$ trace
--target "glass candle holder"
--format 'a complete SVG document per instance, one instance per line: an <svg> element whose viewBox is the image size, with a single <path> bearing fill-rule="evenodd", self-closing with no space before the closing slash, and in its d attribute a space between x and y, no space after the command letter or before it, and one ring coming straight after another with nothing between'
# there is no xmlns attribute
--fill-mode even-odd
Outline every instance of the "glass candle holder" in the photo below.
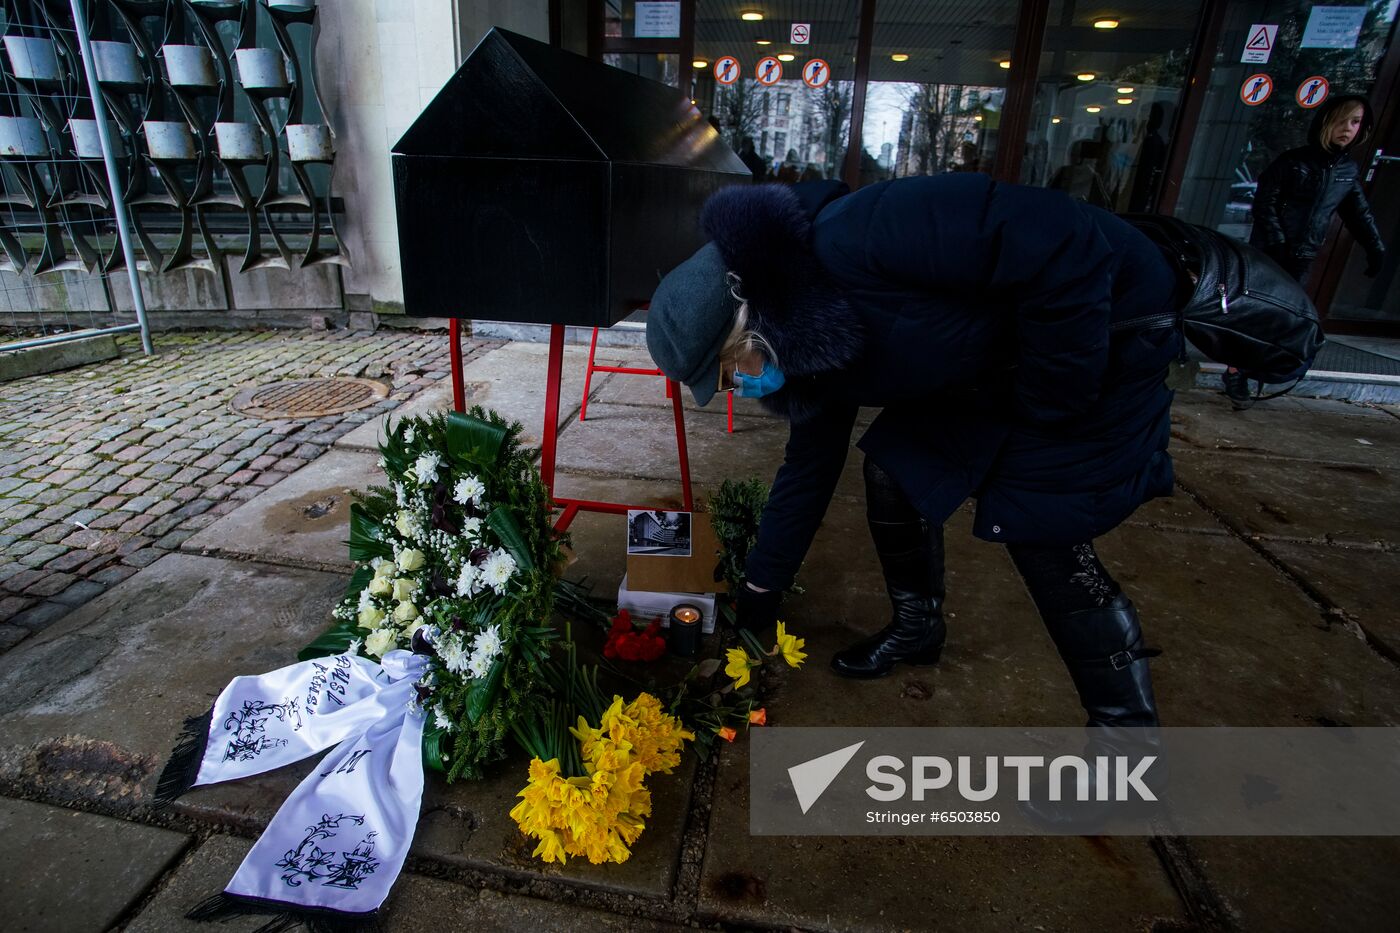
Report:
<svg viewBox="0 0 1400 933"><path fill-rule="evenodd" d="M669 619L669 645L672 653L681 657L692 658L698 655L700 644L702 611L692 604L681 604L672 608Z"/></svg>

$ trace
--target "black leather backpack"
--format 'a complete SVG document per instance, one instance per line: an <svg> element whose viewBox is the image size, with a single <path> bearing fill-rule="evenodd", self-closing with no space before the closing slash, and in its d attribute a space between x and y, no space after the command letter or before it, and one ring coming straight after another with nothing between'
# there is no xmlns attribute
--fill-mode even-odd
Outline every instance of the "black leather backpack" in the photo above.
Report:
<svg viewBox="0 0 1400 933"><path fill-rule="evenodd" d="M1317 311L1301 285L1262 251L1217 231L1158 214L1122 214L1122 218L1153 240L1178 272L1178 320L1185 337L1211 360L1231 366L1261 383L1280 384L1300 380L1312 364L1324 340Z"/></svg>

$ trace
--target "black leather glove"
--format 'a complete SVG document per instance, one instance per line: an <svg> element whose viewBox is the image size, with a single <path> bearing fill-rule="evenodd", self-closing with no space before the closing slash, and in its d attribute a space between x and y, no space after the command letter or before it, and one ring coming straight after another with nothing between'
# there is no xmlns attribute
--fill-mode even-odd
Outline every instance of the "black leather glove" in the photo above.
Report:
<svg viewBox="0 0 1400 933"><path fill-rule="evenodd" d="M736 594L737 622L738 626L752 631L765 630L775 626L782 594L777 590L758 592L745 583Z"/></svg>
<svg viewBox="0 0 1400 933"><path fill-rule="evenodd" d="M1368 251L1368 258L1364 273L1367 277L1373 278L1379 275L1384 261L1385 251L1381 249Z"/></svg>

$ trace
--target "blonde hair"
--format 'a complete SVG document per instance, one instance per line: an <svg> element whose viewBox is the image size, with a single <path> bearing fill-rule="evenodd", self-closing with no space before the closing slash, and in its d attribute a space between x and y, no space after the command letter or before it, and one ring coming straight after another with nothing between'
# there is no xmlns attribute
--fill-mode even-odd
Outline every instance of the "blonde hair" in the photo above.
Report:
<svg viewBox="0 0 1400 933"><path fill-rule="evenodd" d="M1357 135L1349 145L1356 146L1363 142L1369 134L1369 128L1365 125L1366 105L1359 100L1350 100L1337 107L1329 114L1319 129L1319 142L1323 148L1330 151L1334 149L1332 141L1333 134L1340 125L1351 118L1353 113L1359 112L1362 118L1361 125L1358 129Z"/></svg>
<svg viewBox="0 0 1400 933"><path fill-rule="evenodd" d="M776 353L771 344L765 337L750 327L750 313L747 301L743 301L739 305L732 328L722 347L719 358L722 366L732 363L736 363L741 355L757 350L761 352L774 367L780 368Z"/></svg>

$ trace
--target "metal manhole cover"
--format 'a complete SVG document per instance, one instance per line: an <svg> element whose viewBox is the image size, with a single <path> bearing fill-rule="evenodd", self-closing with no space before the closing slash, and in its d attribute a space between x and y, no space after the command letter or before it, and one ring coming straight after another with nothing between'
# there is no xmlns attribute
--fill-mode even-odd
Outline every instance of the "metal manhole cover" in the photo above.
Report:
<svg viewBox="0 0 1400 933"><path fill-rule="evenodd" d="M232 407L242 413L265 419L308 418L347 412L366 407L388 396L388 387L374 380L349 377L285 381L252 388L241 393L233 400Z"/></svg>

